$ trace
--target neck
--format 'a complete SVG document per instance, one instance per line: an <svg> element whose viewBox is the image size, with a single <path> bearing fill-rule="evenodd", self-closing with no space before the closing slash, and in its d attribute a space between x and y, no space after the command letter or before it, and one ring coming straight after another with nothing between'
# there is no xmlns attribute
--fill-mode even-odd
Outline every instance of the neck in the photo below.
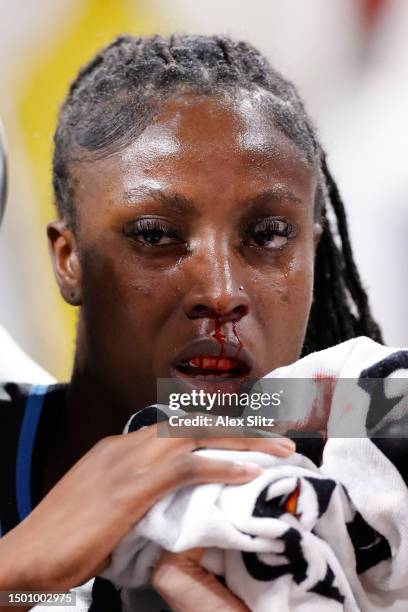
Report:
<svg viewBox="0 0 408 612"><path fill-rule="evenodd" d="M76 439L81 441L82 450L86 452L92 446L102 438L110 435L121 434L128 418L122 408L107 390L106 386L95 380L92 373L84 369L79 370L75 366L67 395L65 414L65 426L64 437L74 434ZM74 446L74 439L71 439L72 445Z"/></svg>
<svg viewBox="0 0 408 612"><path fill-rule="evenodd" d="M42 497L57 483L68 470L102 438L110 435L121 434L127 421L127 417L113 399L86 368L79 367L76 362L66 397L65 405L61 407L61 415L57 432L53 432L53 442L48 456L44 458L44 463L42 491Z"/></svg>

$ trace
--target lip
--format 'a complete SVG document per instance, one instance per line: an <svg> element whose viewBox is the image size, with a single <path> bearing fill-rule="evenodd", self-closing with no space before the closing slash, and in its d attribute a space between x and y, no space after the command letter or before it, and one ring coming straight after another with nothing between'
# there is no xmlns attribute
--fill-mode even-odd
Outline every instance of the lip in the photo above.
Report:
<svg viewBox="0 0 408 612"><path fill-rule="evenodd" d="M216 339L206 337L198 339L190 344L178 353L172 364L172 368L175 369L183 362L187 362L194 358L199 356L204 357L223 357L241 362L244 366L246 371L245 375L246 377L253 371L253 361L248 351L243 347L239 348L236 342L233 342L226 336L222 347Z"/></svg>
<svg viewBox="0 0 408 612"><path fill-rule="evenodd" d="M243 347L239 348L236 342L231 341L226 333L223 348L216 339L206 337L195 340L177 354L170 367L172 377L176 378L189 388L202 388L213 391L220 388L220 384L224 391L235 390L248 378L253 376L254 363L248 351ZM236 360L242 363L244 372L233 377L224 377L215 375L209 376L196 376L183 373L178 367L180 364L185 363L198 356L207 357L225 357L232 360Z"/></svg>

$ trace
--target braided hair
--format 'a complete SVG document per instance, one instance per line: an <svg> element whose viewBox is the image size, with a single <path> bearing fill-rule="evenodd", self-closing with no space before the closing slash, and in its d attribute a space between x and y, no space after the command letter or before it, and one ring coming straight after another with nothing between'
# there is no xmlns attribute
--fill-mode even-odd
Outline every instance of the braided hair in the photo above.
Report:
<svg viewBox="0 0 408 612"><path fill-rule="evenodd" d="M75 230L75 210L69 172L70 165L82 159L87 152L94 158L106 157L131 143L147 126L165 99L184 90L208 96L227 95L238 89L267 94L267 110L276 126L297 145L306 160L318 173L315 208L315 218L321 222L323 228L315 258L314 294L302 355L324 349L362 334L382 343L381 332L370 311L368 300L353 258L344 206L338 189L328 167L325 153L318 140L316 132L294 85L283 78L254 47L244 41L235 41L223 36L172 35L169 39L158 36L148 38L125 35L119 37L97 54L78 74L61 109L54 140L53 179L55 198L59 212Z"/></svg>

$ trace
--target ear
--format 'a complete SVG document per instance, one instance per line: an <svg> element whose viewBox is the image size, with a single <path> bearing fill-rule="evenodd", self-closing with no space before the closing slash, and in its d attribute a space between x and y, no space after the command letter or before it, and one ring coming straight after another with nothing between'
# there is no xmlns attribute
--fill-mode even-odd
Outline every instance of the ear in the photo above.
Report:
<svg viewBox="0 0 408 612"><path fill-rule="evenodd" d="M314 252L316 252L319 241L323 232L323 228L321 223L319 222L314 222L313 227L313 236L314 248Z"/></svg>
<svg viewBox="0 0 408 612"><path fill-rule="evenodd" d="M53 265L55 275L61 294L66 302L72 305L79 306L82 302L81 269L75 237L73 231L67 227L66 220L59 220L48 223L47 227L47 231L49 250Z"/></svg>

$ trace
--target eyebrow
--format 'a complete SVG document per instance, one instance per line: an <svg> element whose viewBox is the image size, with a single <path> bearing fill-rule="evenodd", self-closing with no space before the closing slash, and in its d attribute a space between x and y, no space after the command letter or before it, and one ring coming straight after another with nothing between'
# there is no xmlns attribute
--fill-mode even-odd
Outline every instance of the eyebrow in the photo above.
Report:
<svg viewBox="0 0 408 612"><path fill-rule="evenodd" d="M197 208L195 205L193 200L177 192L165 192L158 188L143 186L128 189L124 194L125 202L131 205L135 204L139 201L149 198L161 204L171 207L173 211L180 213L180 214L193 213L197 214Z"/></svg>
<svg viewBox="0 0 408 612"><path fill-rule="evenodd" d="M302 205L302 200L291 191L286 185L282 184L277 184L270 189L263 192L248 200L245 200L245 204L253 206L259 205L266 204L271 201L275 201L279 202L284 201L292 203L296 205Z"/></svg>
<svg viewBox="0 0 408 612"><path fill-rule="evenodd" d="M149 198L171 208L173 211L183 215L187 214L194 215L198 214L197 208L193 200L177 192L165 192L158 188L151 187L142 185L125 191L124 196L125 202L131 205L135 204L139 201ZM302 200L297 196L284 184L277 184L270 189L262 192L251 198L242 200L242 205L254 207L263 205L273 201L279 202L284 201L290 202L298 205L302 204Z"/></svg>

